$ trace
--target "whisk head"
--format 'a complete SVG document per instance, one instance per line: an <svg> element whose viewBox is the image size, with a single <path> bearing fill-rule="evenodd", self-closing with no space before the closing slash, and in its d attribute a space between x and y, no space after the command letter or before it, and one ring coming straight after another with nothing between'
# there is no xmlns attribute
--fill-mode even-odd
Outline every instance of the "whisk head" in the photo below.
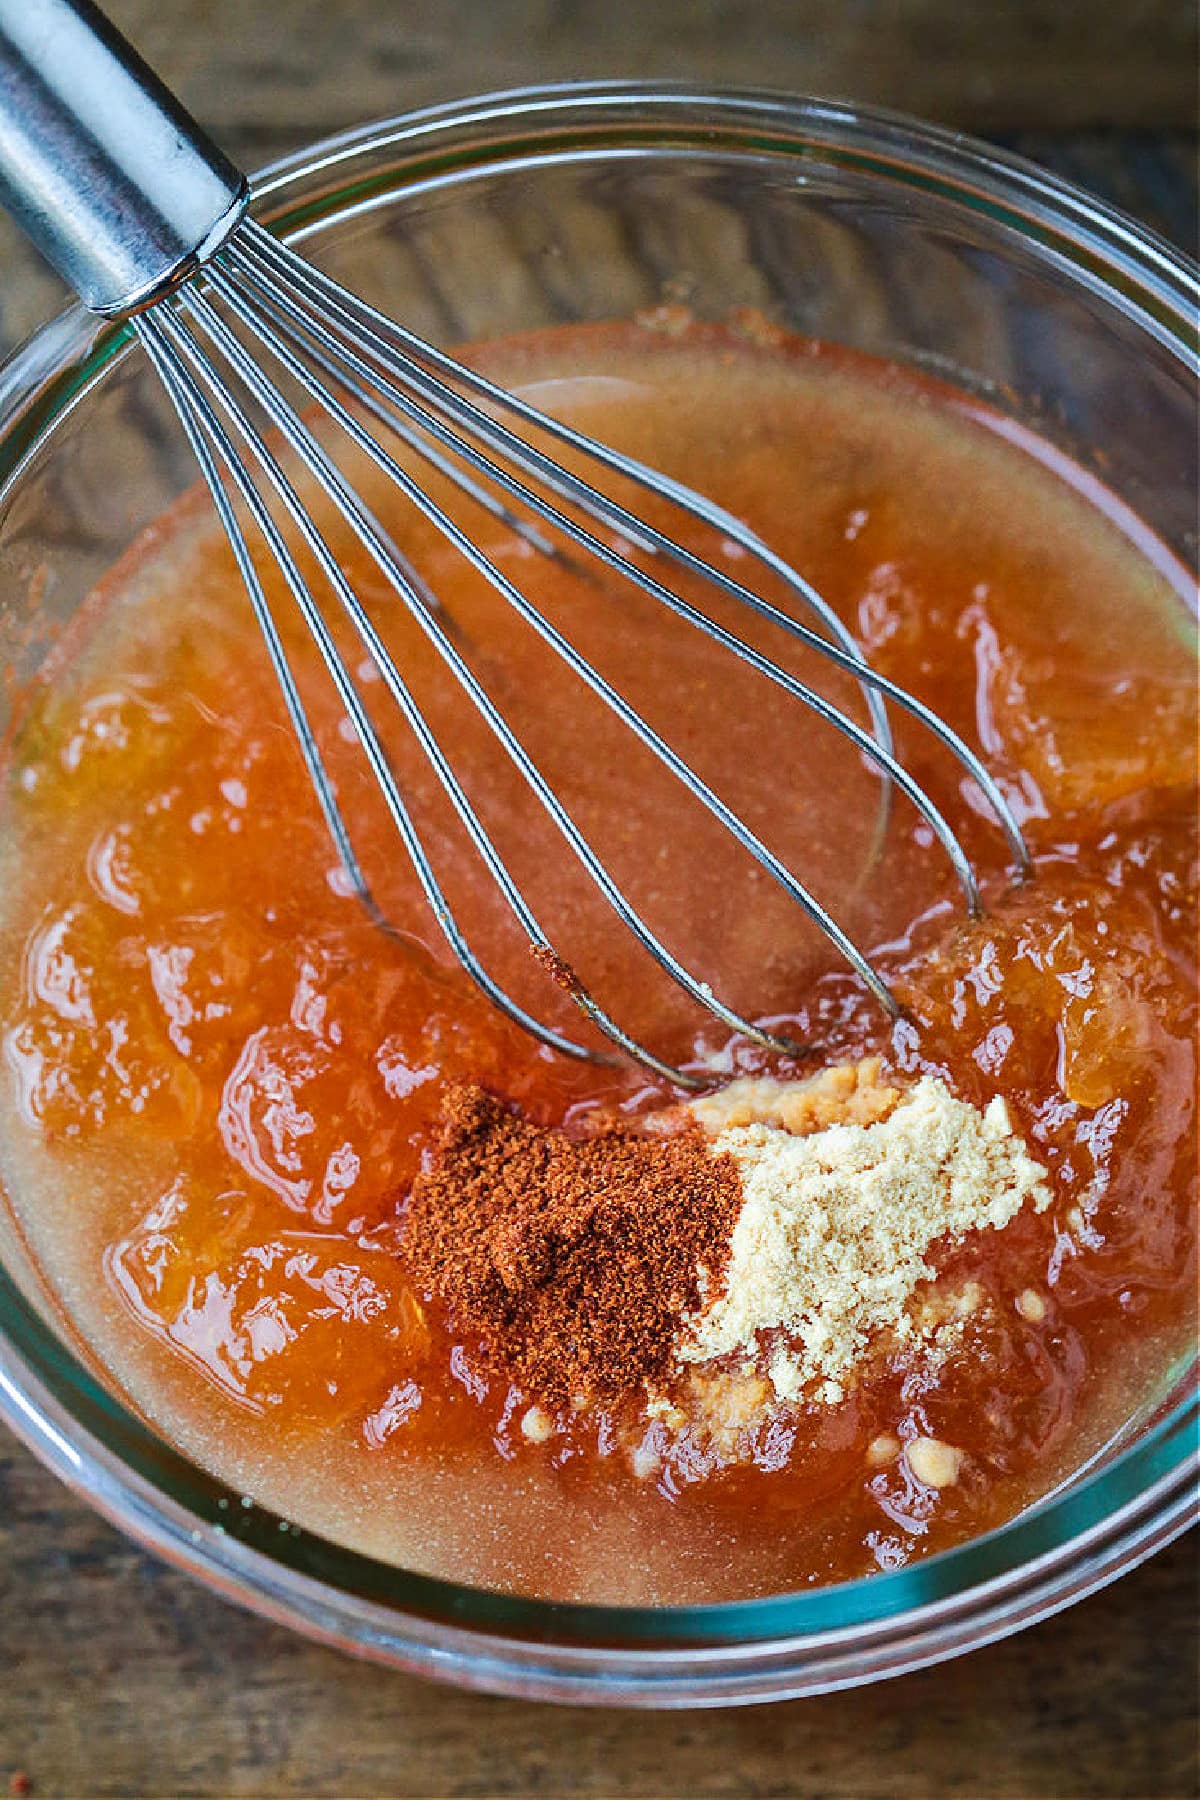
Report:
<svg viewBox="0 0 1200 1800"><path fill-rule="evenodd" d="M633 588L834 728L880 773L885 807L893 789L914 805L950 861L970 913L979 911L978 885L963 846L926 790L896 756L887 707L911 714L958 760L997 821L1020 873L1029 870L1027 848L1003 793L971 748L931 708L871 668L844 624L819 592L734 516L678 482L548 416L375 310L246 217L197 280L130 321L182 419L241 574L346 880L377 925L394 930L371 891L260 572L259 556L271 557L312 639L439 927L460 966L507 1016L553 1049L578 1058L597 1052L537 1017L486 969L453 909L339 636L349 627L418 746L486 872L545 970L614 1046L657 1074L685 1087L702 1081L665 1061L600 1005L553 943L498 849L449 754L277 449L283 443L377 568L609 908L670 980L726 1027L771 1050L794 1053L798 1046L744 1017L667 947L626 893L463 653L434 591L386 532L315 424L320 414L394 489L808 917L890 1013L898 1004L867 956L808 887L487 552L432 490L443 483L542 557L570 556ZM685 596L699 585L785 633L860 687L866 724ZM715 533L789 597L789 611L613 497L601 484L614 478L692 527ZM336 630L302 565L301 546L335 605ZM292 404L283 384L313 403Z"/></svg>

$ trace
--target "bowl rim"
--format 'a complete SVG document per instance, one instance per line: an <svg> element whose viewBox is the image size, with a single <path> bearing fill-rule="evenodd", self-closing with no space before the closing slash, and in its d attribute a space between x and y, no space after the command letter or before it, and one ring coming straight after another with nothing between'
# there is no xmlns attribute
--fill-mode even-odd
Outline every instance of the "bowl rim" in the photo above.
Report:
<svg viewBox="0 0 1200 1800"><path fill-rule="evenodd" d="M680 1683L707 1684L707 1703L773 1698L900 1672L967 1647L1018 1628L1101 1585L1182 1531L1197 1515L1200 1415L1194 1388L1128 1449L991 1532L897 1570L812 1590L700 1607L571 1606L422 1576L328 1542L253 1504L200 1468L100 1386L0 1269L0 1415L46 1464L124 1530L241 1603L359 1652L496 1690L671 1705ZM568 152L592 156L643 131L647 146L723 149L747 136L745 151L856 163L978 211L1020 235L1194 368L1200 266L1125 215L1010 153L887 110L750 88L700 92L688 83L584 83L522 88L435 105L339 133L273 162L254 179L255 204L294 241L354 208L285 202L291 185L390 148L405 170L402 187L448 176L456 136L483 132L487 145L459 173ZM97 321L76 304L36 333L0 367L0 503L48 432L129 347L128 328ZM85 366L27 418L52 371L82 357ZM839 1675L838 1658L852 1651L880 1664Z"/></svg>
<svg viewBox="0 0 1200 1800"><path fill-rule="evenodd" d="M1101 238L1110 250L1125 247L1134 256L1136 273L1144 279L1147 260L1165 280L1180 284L1194 299L1200 296L1200 263L1155 231L1118 208L1026 158L963 131L944 127L898 110L845 99L798 94L768 86L722 86L706 90L684 80L660 79L641 82L600 80L533 84L440 102L334 133L273 160L252 177L256 199L270 196L298 172L329 168L369 146L376 149L424 138L444 127L459 130L464 124L491 123L514 116L552 118L561 110L595 102L614 114L652 104L665 122L671 112L717 107L729 123L750 112L759 125L773 118L793 127L799 121L822 132L827 148L870 131L875 146L901 152L901 162L921 174L936 172L942 158L973 166L973 191L979 202L1020 196L1049 214L1056 207L1055 225L1070 220Z"/></svg>

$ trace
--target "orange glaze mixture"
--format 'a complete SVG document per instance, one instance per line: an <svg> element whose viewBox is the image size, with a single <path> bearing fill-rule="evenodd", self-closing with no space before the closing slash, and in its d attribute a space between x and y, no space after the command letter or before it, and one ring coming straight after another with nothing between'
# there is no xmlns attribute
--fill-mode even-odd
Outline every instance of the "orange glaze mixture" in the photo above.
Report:
<svg viewBox="0 0 1200 1800"><path fill-rule="evenodd" d="M911 1015L893 1029L777 890L434 536L364 476L370 499L438 596L447 630L653 925L725 998L817 1045L818 1063L878 1052L901 1079L932 1071L980 1105L1001 1091L1054 1187L1054 1206L956 1251L949 1268L988 1296L967 1358L886 1368L839 1405L797 1410L763 1428L740 1469L681 1454L640 1482L613 1446L618 1420L582 1413L544 1444L525 1441L518 1424L529 1403L404 1278L403 1203L448 1079L481 1081L546 1122L577 1124L598 1108L640 1115L673 1097L634 1069L566 1061L511 1027L454 966L303 638L279 609L370 882L402 934L384 937L347 894L237 578L200 502L186 504L112 574L23 708L4 766L0 906L3 1175L24 1237L81 1340L130 1402L201 1463L303 1526L411 1567L554 1597L672 1602L747 1596L897 1565L998 1524L1069 1474L1134 1411L1162 1396L1194 1332L1194 706L1187 612L1167 562L1123 534L1101 489L951 390L814 344L670 321L551 334L478 352L489 371L556 411L703 489L747 521L834 602L880 670L915 690L981 749L1029 832L1036 880L1014 889L1002 842L971 784L918 727L896 715L899 751L958 829L983 878L987 916L971 925L928 830L894 797L879 854L881 788L853 751L786 697L635 594L566 561L541 559L476 511L457 510L471 532L874 951ZM661 1052L725 1074L767 1071L766 1057L699 1014L660 978L606 911L363 553L330 533L512 869L563 953L616 1014ZM452 903L493 973L566 1030L583 1030L570 1004L530 960L362 654L343 636ZM938 1491L869 1446L931 1434L966 1452L961 1479ZM772 629L715 602L713 612L862 715L855 692ZM727 545L696 532L696 547L746 575Z"/></svg>

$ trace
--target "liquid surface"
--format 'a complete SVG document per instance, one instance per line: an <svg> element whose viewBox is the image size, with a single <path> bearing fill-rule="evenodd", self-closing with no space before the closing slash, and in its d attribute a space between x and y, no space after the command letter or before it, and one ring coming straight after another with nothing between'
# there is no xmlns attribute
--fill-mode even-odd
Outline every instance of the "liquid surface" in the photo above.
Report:
<svg viewBox="0 0 1200 1800"><path fill-rule="evenodd" d="M714 1075L809 1073L816 1064L877 1053L898 1080L933 1072L980 1106L1000 1092L1054 1188L1054 1205L944 1257L946 1278L985 1295L963 1357L888 1366L837 1405L802 1407L760 1434L736 1464L666 1451L638 1479L604 1415L565 1420L546 1443L529 1443L519 1427L528 1405L404 1278L403 1204L448 1080L482 1081L548 1124L654 1111L673 1096L642 1072L556 1057L503 1018L457 969L277 580L271 591L368 880L400 936L384 936L347 891L233 565L198 506L187 505L97 593L17 722L4 770L0 921L3 1175L25 1239L68 1318L127 1400L192 1457L301 1526L411 1568L552 1597L672 1603L748 1596L890 1568L998 1524L1069 1475L1134 1411L1159 1397L1194 1334L1194 701L1186 608L1165 575L1121 533L1081 474L1075 487L944 389L812 346L625 327L555 335L486 351L487 369L548 409L711 494L817 585L882 672L915 691L980 749L1029 834L1036 879L1015 887L1004 844L975 787L914 721L894 716L899 754L952 821L981 876L987 913L972 924L930 831L834 731L644 596L566 558L545 559L475 511L457 510L472 535L869 948L909 1012L894 1028L781 892L437 537L364 476L370 501L438 598L438 619L655 930L725 1000L819 1048L815 1062L781 1063L704 1017L637 952L360 547L329 533L504 858L558 947L615 1015L662 1054ZM451 903L491 973L559 1029L587 1038L577 1013L529 957L365 654L344 642ZM772 627L707 594L706 609L863 718L857 690ZM963 1452L963 1474L940 1489L874 1446L932 1437ZM797 599L701 531L695 547L797 614Z"/></svg>

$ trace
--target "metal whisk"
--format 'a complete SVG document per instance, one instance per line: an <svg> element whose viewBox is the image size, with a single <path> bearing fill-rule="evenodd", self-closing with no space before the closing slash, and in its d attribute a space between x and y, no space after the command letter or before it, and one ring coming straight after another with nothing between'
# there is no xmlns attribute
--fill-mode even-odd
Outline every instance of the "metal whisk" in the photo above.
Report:
<svg viewBox="0 0 1200 1800"><path fill-rule="evenodd" d="M577 1058L596 1052L535 1018L485 970L449 906L373 720L278 517L285 515L362 644L497 889L539 958L604 1036L643 1065L683 1086L700 1085L637 1041L590 995L557 954L496 848L395 660L253 414L260 412L320 488L429 641L614 913L673 982L732 1030L776 1051L796 1048L738 1014L666 947L630 902L456 646L423 579L391 541L318 433L277 384L283 374L395 488L809 916L890 1013L898 1009L887 985L825 907L524 594L399 460L418 461L541 553L593 559L833 725L920 811L951 862L970 912L979 911L978 885L964 850L937 806L895 756L885 702L911 713L958 759L987 801L1023 874L1030 864L1020 830L999 788L970 748L927 706L871 669L829 604L739 521L698 494L538 411L391 320L318 270L249 216L249 183L210 142L87 0L0 0L0 199L93 311L128 321L172 400L228 537L338 856L352 888L380 925L388 924L371 896L250 547L247 524L276 563L316 646L438 924L462 967L503 1012L547 1045ZM673 589L672 569L701 580L821 655L862 687L871 724L868 729ZM617 477L727 539L793 592L805 624L609 497L577 470ZM652 565L652 574L614 546L614 536ZM572 469L546 454L546 442L563 446Z"/></svg>

